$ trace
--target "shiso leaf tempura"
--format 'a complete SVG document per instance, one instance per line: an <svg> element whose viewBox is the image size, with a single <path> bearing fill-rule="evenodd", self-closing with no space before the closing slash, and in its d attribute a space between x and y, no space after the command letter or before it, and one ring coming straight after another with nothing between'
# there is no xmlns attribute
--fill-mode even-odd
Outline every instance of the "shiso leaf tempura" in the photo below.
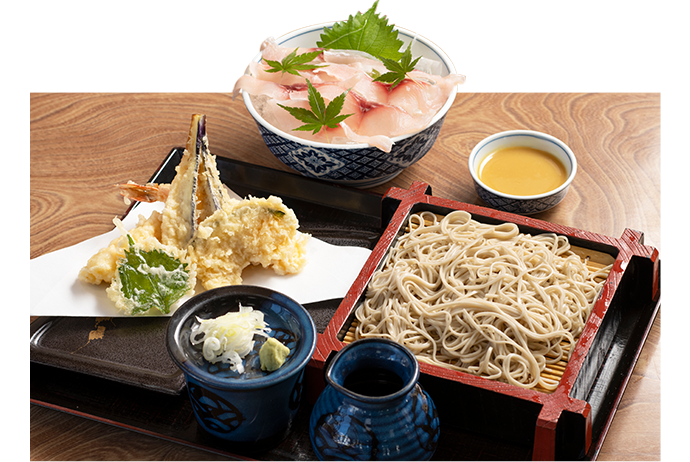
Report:
<svg viewBox="0 0 690 462"><path fill-rule="evenodd" d="M116 271L110 285L105 292L118 308L131 315L141 315L162 313L169 314L172 306L184 296L192 294L196 283L195 268L184 254L174 247L160 244L156 239L149 237L136 241L131 234L127 233L118 219L114 221L127 240L128 246L124 251L124 256L117 261Z"/></svg>

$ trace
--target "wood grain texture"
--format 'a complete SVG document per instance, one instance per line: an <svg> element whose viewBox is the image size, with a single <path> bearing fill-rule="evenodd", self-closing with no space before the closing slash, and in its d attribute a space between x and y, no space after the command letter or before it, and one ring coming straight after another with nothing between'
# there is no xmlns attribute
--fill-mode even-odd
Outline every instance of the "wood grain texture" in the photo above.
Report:
<svg viewBox="0 0 690 462"><path fill-rule="evenodd" d="M112 219L128 209L113 186L117 182L146 182L174 146L184 146L192 112L207 114L210 145L213 154L285 171L290 171L270 154L242 102L226 94L134 94L119 93L113 94L32 94L30 100L31 157L30 162L30 258L71 245L112 229ZM569 145L578 159L578 173L565 200L555 208L534 217L548 221L619 238L626 227L645 232L645 243L660 249L660 94L535 93L521 94L460 93L448 114L436 144L423 159L386 184L372 190L383 194L391 185L407 189L414 180L428 182L435 196L482 205L474 190L467 166L468 155L476 143L496 132L513 129L531 129L551 134ZM193 459L216 460L213 454L31 405L31 460L172 460ZM599 456L601 460L660 460L660 335L661 317L659 313Z"/></svg>

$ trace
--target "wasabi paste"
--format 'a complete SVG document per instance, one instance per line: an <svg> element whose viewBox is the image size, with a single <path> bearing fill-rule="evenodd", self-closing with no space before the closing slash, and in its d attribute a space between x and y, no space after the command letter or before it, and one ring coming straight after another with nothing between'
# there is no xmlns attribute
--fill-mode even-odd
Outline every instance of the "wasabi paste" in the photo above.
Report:
<svg viewBox="0 0 690 462"><path fill-rule="evenodd" d="M270 336L262 346L259 352L260 361L262 370L271 372L277 370L284 364L285 360L290 353L290 349L275 339Z"/></svg>

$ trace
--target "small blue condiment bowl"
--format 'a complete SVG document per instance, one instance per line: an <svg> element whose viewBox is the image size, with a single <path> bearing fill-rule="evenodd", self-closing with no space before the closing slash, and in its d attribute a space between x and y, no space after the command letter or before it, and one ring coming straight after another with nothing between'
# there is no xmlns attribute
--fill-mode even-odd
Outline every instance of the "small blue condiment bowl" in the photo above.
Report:
<svg viewBox="0 0 690 462"><path fill-rule="evenodd" d="M502 211L525 215L530 215L546 211L554 207L564 199L577 171L577 160L571 149L562 141L550 135L536 131L526 130L511 130L494 134L486 138L477 144L471 152L468 161L468 167L474 183L475 189L480 198L492 208ZM567 175L566 181L558 187L550 191L537 195L523 196L504 193L496 190L483 183L479 177L478 170L485 158L496 150L514 146L522 146L537 149L552 154L564 165Z"/></svg>
<svg viewBox="0 0 690 462"><path fill-rule="evenodd" d="M182 305L172 316L167 327L166 342L169 354L184 373L189 397L199 426L209 434L232 443L232 449L242 452L264 450L279 443L288 434L298 410L301 400L305 368L315 349L317 336L314 322L305 308L292 299L278 292L266 288L240 285L216 288L194 296ZM193 346L190 339L192 327L199 324L197 318L206 319L214 318L239 309L239 304L264 312L264 318L271 330L269 334L290 348L290 353L285 362L277 371L262 372L258 353L264 338L257 336L254 349L244 359L245 373L239 374L224 363L212 364L204 359L200 344Z"/></svg>

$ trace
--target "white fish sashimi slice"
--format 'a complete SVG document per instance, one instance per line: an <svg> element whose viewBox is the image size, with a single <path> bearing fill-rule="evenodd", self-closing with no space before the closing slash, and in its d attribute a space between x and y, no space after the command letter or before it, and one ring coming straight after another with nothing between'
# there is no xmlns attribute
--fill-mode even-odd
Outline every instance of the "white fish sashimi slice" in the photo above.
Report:
<svg viewBox="0 0 690 462"><path fill-rule="evenodd" d="M362 77L355 82L350 88L359 98L363 107L367 107L379 104L389 104L389 93L387 86L373 80L369 75L361 74Z"/></svg>
<svg viewBox="0 0 690 462"><path fill-rule="evenodd" d="M268 70L272 68L266 64L253 62L249 66L249 74L259 80L272 82L286 86L305 85L305 78L309 78L310 73L306 72L299 73L305 75L296 75L285 72L268 72Z"/></svg>
<svg viewBox="0 0 690 462"><path fill-rule="evenodd" d="M328 49L323 51L323 60L326 62L344 64L367 63L374 65L381 65L380 61L370 54L366 52L357 50L348 50Z"/></svg>
<svg viewBox="0 0 690 462"><path fill-rule="evenodd" d="M435 114L429 113L414 116L399 108L389 105L379 105L363 113L360 123L356 130L359 135L363 136L372 137L384 133L388 136L393 137L414 133L426 127L429 123Z"/></svg>
<svg viewBox="0 0 690 462"><path fill-rule="evenodd" d="M270 114L264 114L265 121L273 120L277 124L276 127L282 130L306 139L309 132L296 133L292 131L303 123L296 119L285 110L277 106L278 102L284 106L299 107L310 109L307 89L303 90L297 90L289 92L289 100L285 101L268 101L264 109L271 111ZM344 93L347 93L340 114L351 114L346 120L354 126L358 126L362 116L362 107L359 99L356 94L348 91L348 85L354 83L353 81L343 82L324 83L314 85L323 98L327 105L334 99ZM330 139L335 136L338 137L345 136L337 129L329 129L326 138ZM307 138L317 140L320 136L312 137ZM319 139L319 141L329 142L326 139ZM268 107L272 105L276 105L272 110Z"/></svg>
<svg viewBox="0 0 690 462"><path fill-rule="evenodd" d="M421 57L415 66L416 70L424 72L428 74L440 76L444 67L443 63L441 61L424 57Z"/></svg>
<svg viewBox="0 0 690 462"><path fill-rule="evenodd" d="M304 123L291 116L289 112L278 106L276 101L265 101L263 116L267 122L285 132L302 139L319 142L330 143L364 143L368 142L356 137L352 138L344 128L342 122L339 127L322 130L315 134L310 131L300 131L294 130ZM352 114L346 120L355 126L359 125L362 115L359 104L354 95L347 94L342 112L344 114ZM295 93L289 101L280 102L283 106L299 107L310 109L309 103L306 97L306 91L302 95ZM342 91L337 87L321 88L326 95L331 91L336 95ZM326 101L331 100L324 95Z"/></svg>
<svg viewBox="0 0 690 462"><path fill-rule="evenodd" d="M317 83L311 82L321 95L327 104L340 95L344 93L349 93L361 81L364 76L361 74L354 74L350 79L339 81L332 81ZM302 88L297 88L293 87L289 99L294 100L308 100L308 89L306 85ZM341 113L348 113L344 109Z"/></svg>
<svg viewBox="0 0 690 462"><path fill-rule="evenodd" d="M307 131L295 131L303 123L277 104L310 109L307 92L306 90L267 92L271 95L277 94L278 98L267 96L260 96L253 98L253 104L266 122L285 132L302 139L330 143L367 143L389 153L393 145L391 137L411 133L421 130L428 124L444 101L439 101L435 110L412 114L399 107L366 99L357 90L362 88L357 85L347 93L341 114L352 114L339 128L323 130L317 134ZM315 85L327 104L348 89L343 87L341 82ZM400 94L411 93L407 106L419 105L415 98L424 98L415 93L401 90ZM373 83L372 87L382 88L380 84ZM403 102L401 96L396 99ZM263 81L260 85L269 84Z"/></svg>
<svg viewBox="0 0 690 462"><path fill-rule="evenodd" d="M251 63L249 67L249 73L242 76L238 79L233 90L233 98L237 97L241 89L252 95L264 94L277 100L287 100L292 92L307 90L307 78L313 85L341 83L345 91L359 80L363 74L352 70L347 71L343 65L336 70L326 71L322 68L306 71L300 71L298 75L278 72L274 73L265 71L270 67L257 63ZM333 72L338 70L341 72Z"/></svg>
<svg viewBox="0 0 690 462"><path fill-rule="evenodd" d="M319 48L293 47L286 47L279 45L273 37L268 37L261 45L260 50L262 54L262 58L275 61L280 61L291 53L296 50L297 55L317 50Z"/></svg>
<svg viewBox="0 0 690 462"><path fill-rule="evenodd" d="M369 74L376 70L380 75L388 71L385 66L381 61L374 58L367 53L347 50L325 50L322 55L323 61L331 66L345 66Z"/></svg>
<svg viewBox="0 0 690 462"><path fill-rule="evenodd" d="M233 90L233 98L236 98L239 94L240 90L244 91L253 96L264 95L274 100L281 101L287 101L290 97L290 92L289 88L278 83L259 79L247 74L245 74L238 79Z"/></svg>
<svg viewBox="0 0 690 462"><path fill-rule="evenodd" d="M402 82L389 93L387 104L398 107L413 116L420 116L424 117L430 113L434 115L446 102L458 83L464 82L464 76L455 75L455 74L444 77L432 76L419 72L413 72L409 73L411 78Z"/></svg>
<svg viewBox="0 0 690 462"><path fill-rule="evenodd" d="M309 78L312 84L322 83L345 82L354 79L358 79L365 75L361 70L353 67L341 64L329 64L313 70L308 74L302 74L302 77Z"/></svg>
<svg viewBox="0 0 690 462"><path fill-rule="evenodd" d="M348 140L358 143L364 143L375 147L387 153L391 151L393 145L393 141L390 137L383 135L364 136L358 134L351 130L347 123L343 122L340 125Z"/></svg>
<svg viewBox="0 0 690 462"><path fill-rule="evenodd" d="M250 74L238 78L234 91L235 98L241 89L254 96L261 95L265 97L252 99L258 111L268 123L285 132L304 139L329 143L367 143L389 153L393 143L391 138L417 132L424 129L456 90L456 86L465 82L464 75L452 74L444 77L418 70L408 73L408 78L391 90L389 85L374 81L372 75L383 74L388 71L381 62L366 53L346 50L322 50L321 54L311 62L325 67L300 72L299 76L287 74L266 72L267 66L262 63L250 63ZM339 128L322 130L316 134L306 131L295 131L302 123L276 104L281 104L310 109L306 88L306 79L310 80L327 103L344 92L348 92L341 114L352 114ZM262 58L279 61L296 49L278 45L271 37L262 44ZM424 70L431 70L439 68L434 60L425 59L420 61ZM317 48L297 48L298 55Z"/></svg>
<svg viewBox="0 0 690 462"><path fill-rule="evenodd" d="M290 134L294 136L303 137L298 132L293 131L304 123L292 116L289 112L278 106L279 103L285 106L298 107L309 109L309 103L306 99L302 100L296 100L292 99L283 101L278 101L260 96L252 99L254 106L264 119L268 123L282 131Z"/></svg>

